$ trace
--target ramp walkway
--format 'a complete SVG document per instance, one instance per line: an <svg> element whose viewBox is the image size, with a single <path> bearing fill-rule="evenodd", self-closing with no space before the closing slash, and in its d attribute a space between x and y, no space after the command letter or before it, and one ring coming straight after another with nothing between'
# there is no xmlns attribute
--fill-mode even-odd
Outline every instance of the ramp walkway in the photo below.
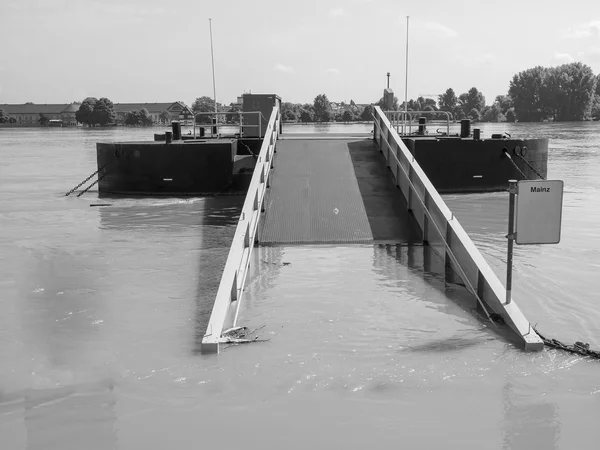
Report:
<svg viewBox="0 0 600 450"><path fill-rule="evenodd" d="M319 136L312 135L280 136L280 109L275 106L271 115L231 246L202 345L202 353L217 353L220 345L227 342L229 333L235 331L254 244L269 245L375 243L422 244L440 257L445 270L445 281L464 285L478 303L478 307L492 323L506 324L525 350L541 350L544 344L514 301L506 301L506 290L441 197L395 130L386 114L378 107L374 107L374 128L372 137L348 136Z"/></svg>
<svg viewBox="0 0 600 450"><path fill-rule="evenodd" d="M401 192L397 190L383 158L372 139L352 139L344 138L328 139L311 136L280 140L277 147L276 168L273 173L271 187L264 208L266 212L260 227L258 241L262 245L369 243L421 243L421 235L417 225L409 214Z"/></svg>

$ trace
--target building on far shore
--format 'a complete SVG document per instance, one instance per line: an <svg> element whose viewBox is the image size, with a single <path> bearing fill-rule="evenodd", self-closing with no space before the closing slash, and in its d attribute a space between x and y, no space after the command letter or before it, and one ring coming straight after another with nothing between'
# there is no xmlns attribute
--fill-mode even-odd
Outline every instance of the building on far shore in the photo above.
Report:
<svg viewBox="0 0 600 450"><path fill-rule="evenodd" d="M0 104L0 109L2 109L10 116L15 118L17 124L35 126L39 125L40 114L43 114L48 120L61 121L63 126L77 126L75 115L80 105L76 103L58 104L41 104L27 103L25 104Z"/></svg>
<svg viewBox="0 0 600 450"><path fill-rule="evenodd" d="M25 104L0 104L0 109L2 109L10 116L16 118L16 124L23 126L40 126L39 120L42 113L52 124L60 124L63 126L77 126L76 113L81 105L77 103L65 104L41 104L27 103ZM173 120L187 121L192 122L194 119L194 114L192 110L182 102L176 101L177 102L159 103L114 103L114 110L117 116L122 116L131 111L144 109L148 110L149 114L152 118L153 123L169 123Z"/></svg>
<svg viewBox="0 0 600 450"><path fill-rule="evenodd" d="M184 103L180 101L175 102L165 103L114 103L114 109L116 114L122 116L131 111L138 111L142 109L146 109L152 118L153 123L169 123L174 120L187 121L194 121L194 112ZM164 119L168 116L168 119Z"/></svg>

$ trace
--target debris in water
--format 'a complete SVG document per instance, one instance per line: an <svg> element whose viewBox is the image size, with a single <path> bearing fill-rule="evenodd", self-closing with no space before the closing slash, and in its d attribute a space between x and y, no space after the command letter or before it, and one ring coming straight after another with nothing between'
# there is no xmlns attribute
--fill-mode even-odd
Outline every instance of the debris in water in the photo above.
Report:
<svg viewBox="0 0 600 450"><path fill-rule="evenodd" d="M262 325L262 326L251 331L250 331L248 327L236 327L225 330L222 334L220 339L220 343L235 344L242 344L258 342L266 342L271 340L269 339L259 339L258 334L252 338L250 337L256 333L267 325Z"/></svg>

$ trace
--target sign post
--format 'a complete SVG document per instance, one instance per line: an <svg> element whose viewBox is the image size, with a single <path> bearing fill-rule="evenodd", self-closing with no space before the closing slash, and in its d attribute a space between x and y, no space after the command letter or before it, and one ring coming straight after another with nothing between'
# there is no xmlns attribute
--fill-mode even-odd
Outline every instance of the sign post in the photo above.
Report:
<svg viewBox="0 0 600 450"><path fill-rule="evenodd" d="M508 241L506 293L506 304L511 303L512 275L513 241L520 245L537 244L555 244L560 242L562 214L563 188L563 180L509 180L509 220L507 237Z"/></svg>
<svg viewBox="0 0 600 450"><path fill-rule="evenodd" d="M509 214L508 233L507 237L508 241L507 260L507 270L506 274L507 278L506 283L506 304L511 304L512 276L512 265L513 253L514 231L514 215L515 198L517 191L517 180L509 180Z"/></svg>

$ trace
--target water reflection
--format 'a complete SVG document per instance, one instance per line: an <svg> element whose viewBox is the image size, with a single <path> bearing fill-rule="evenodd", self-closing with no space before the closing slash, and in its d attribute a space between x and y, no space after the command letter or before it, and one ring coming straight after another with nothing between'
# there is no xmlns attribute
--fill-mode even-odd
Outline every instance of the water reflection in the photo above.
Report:
<svg viewBox="0 0 600 450"><path fill-rule="evenodd" d="M64 449L77 449L84 448L92 450L108 450L117 448L117 442L114 386L112 380L104 380L97 383L61 387L52 389L36 390L28 390L24 395L24 421L26 429L27 450L45 450L49 448Z"/></svg>
<svg viewBox="0 0 600 450"><path fill-rule="evenodd" d="M503 449L507 450L534 449L558 449L561 428L560 417L557 405L549 402L536 400L534 396L539 394L529 385L507 381L503 388L503 397L504 415L502 424L503 444Z"/></svg>
<svg viewBox="0 0 600 450"><path fill-rule="evenodd" d="M30 257L25 266L20 284L22 301L20 304L25 343L29 348L30 354L37 356L41 367L55 367L68 366L85 358L88 344L100 330L99 326L103 321L106 314L102 293L98 291L98 268L93 268L92 255L82 252L68 252L59 248L46 248L40 247L30 253Z"/></svg>

